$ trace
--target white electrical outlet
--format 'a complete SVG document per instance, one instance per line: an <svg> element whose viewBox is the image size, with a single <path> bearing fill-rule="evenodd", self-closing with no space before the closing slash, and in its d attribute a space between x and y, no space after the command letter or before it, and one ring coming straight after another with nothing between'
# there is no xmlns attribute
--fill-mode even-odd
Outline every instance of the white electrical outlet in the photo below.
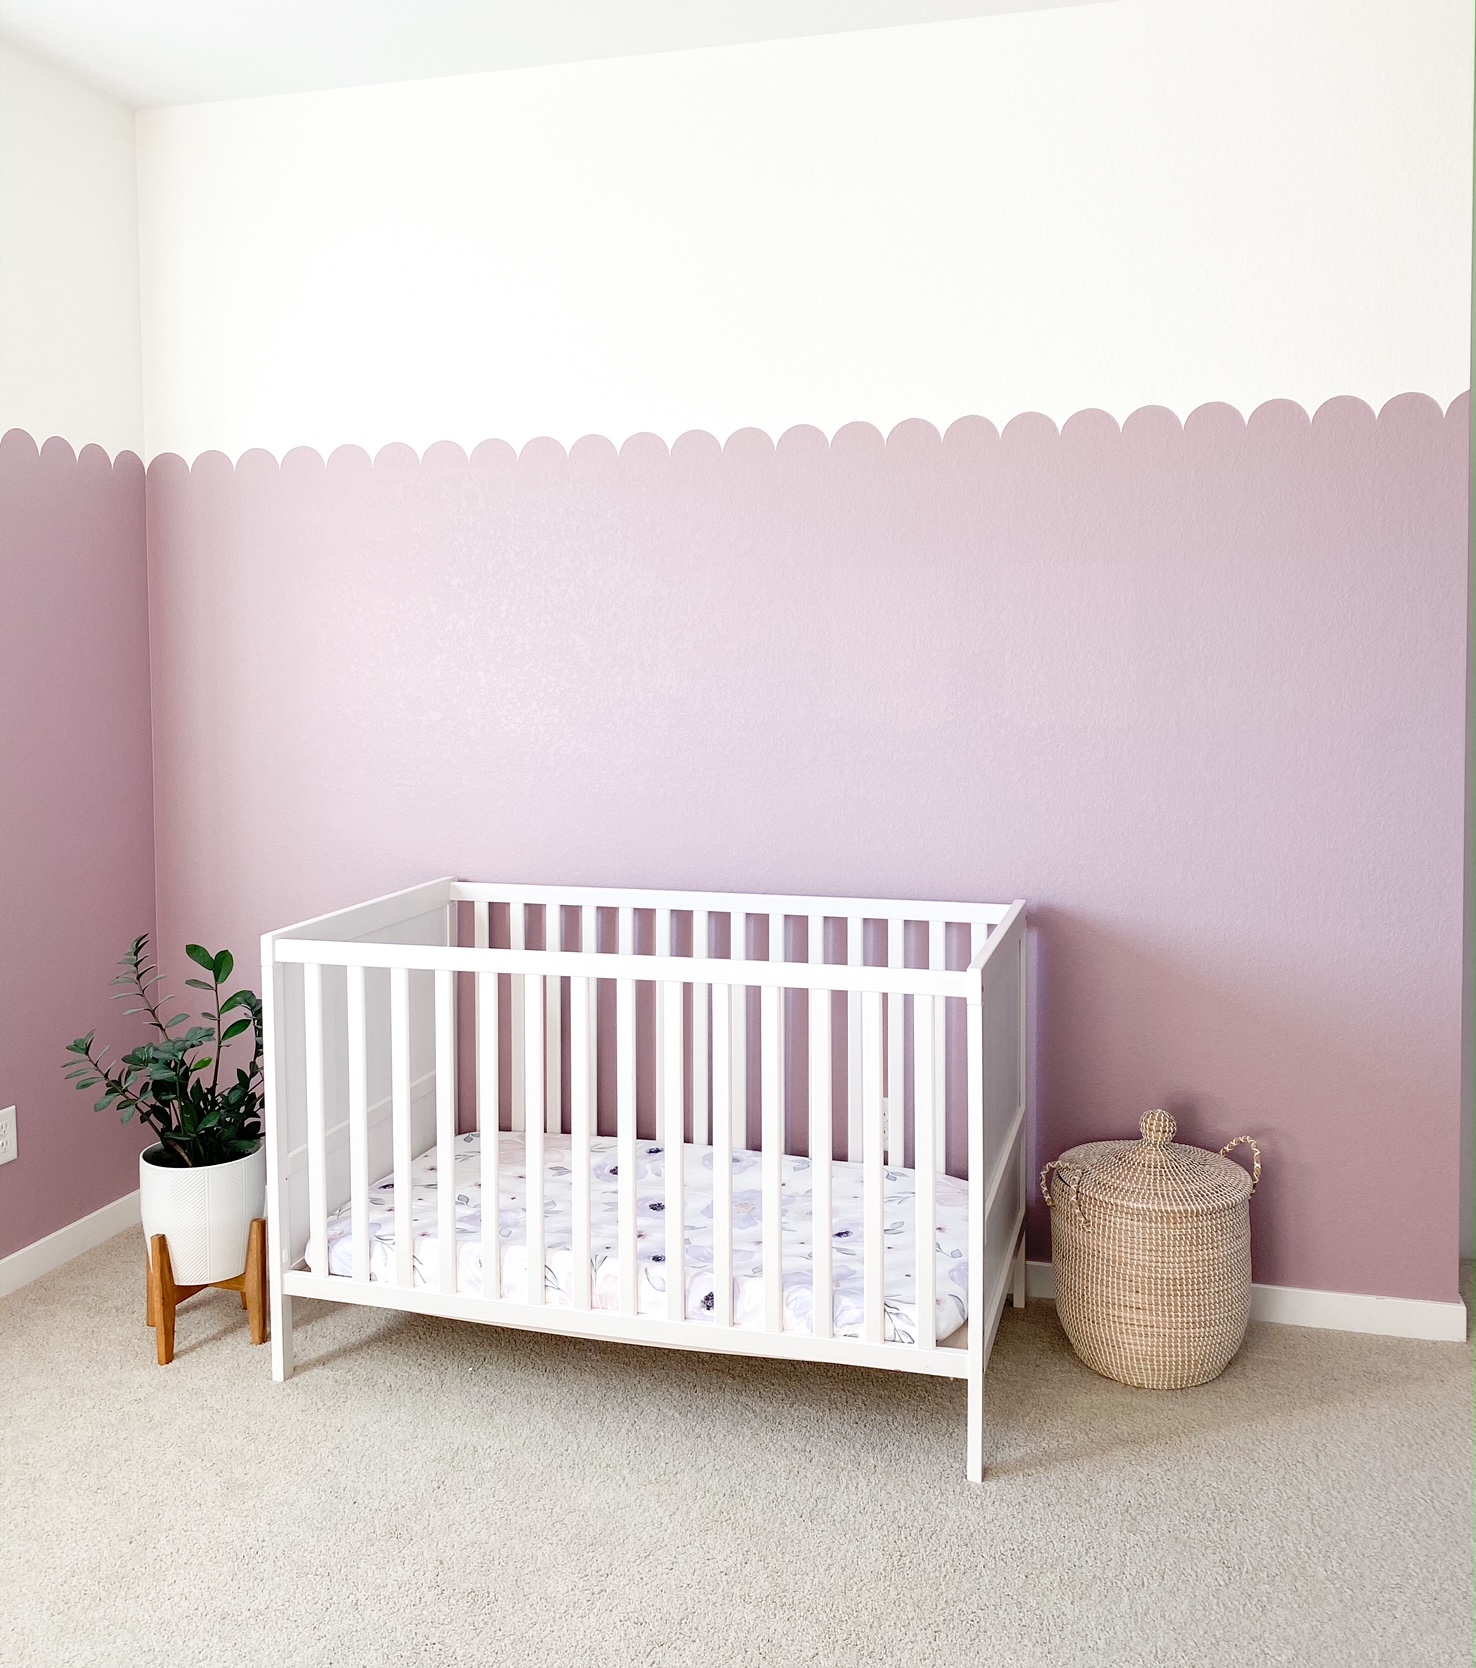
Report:
<svg viewBox="0 0 1476 1668"><path fill-rule="evenodd" d="M0 1165L14 1161L17 1157L17 1139L16 1106L0 1109Z"/></svg>

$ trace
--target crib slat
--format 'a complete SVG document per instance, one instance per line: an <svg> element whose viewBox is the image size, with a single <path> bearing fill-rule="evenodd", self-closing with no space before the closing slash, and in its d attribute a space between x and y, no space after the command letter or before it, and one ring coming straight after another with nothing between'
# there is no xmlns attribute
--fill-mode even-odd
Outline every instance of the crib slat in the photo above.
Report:
<svg viewBox="0 0 1476 1668"><path fill-rule="evenodd" d="M545 1055L545 1082L546 1128L548 1133L557 1134L562 1132L562 978L550 977L546 979ZM561 906L551 903L545 907L545 949L563 948Z"/></svg>
<svg viewBox="0 0 1476 1668"><path fill-rule="evenodd" d="M435 976L436 1145L439 1288L443 1293L455 1293L457 1281L456 1211L456 1083L455 1060L455 976L450 970L437 970Z"/></svg>
<svg viewBox="0 0 1476 1668"><path fill-rule="evenodd" d="M496 1299L501 1297L500 1262L500 1139L499 1092L500 1060L498 974L478 973L476 977L477 1075L477 1125L479 1133L482 1243L482 1296ZM490 941L490 904L475 904L474 934L476 947L485 949Z"/></svg>
<svg viewBox="0 0 1476 1668"><path fill-rule="evenodd" d="M587 1073L587 1085L591 1140L598 1134L598 1056L599 1010L598 1003L599 981L592 978L589 983L588 1000L590 1013ZM581 948L590 953L598 953L598 909L593 905L581 908Z"/></svg>
<svg viewBox="0 0 1476 1668"><path fill-rule="evenodd" d="M510 975L509 1046L511 1068L509 1129L517 1132L524 1128L526 1100L526 1027L524 1015L526 996L524 976ZM526 947L526 904L516 901L509 904L509 941L511 949L522 950Z"/></svg>
<svg viewBox="0 0 1476 1668"><path fill-rule="evenodd" d="M667 1078L665 1060L668 1025L662 982L652 982L650 986L654 1029L654 1056L652 1065L655 1103L654 1136L658 1144L665 1142L667 1131ZM655 926L651 949L652 955L663 956L669 954L672 911L668 908L659 908L654 911Z"/></svg>
<svg viewBox="0 0 1476 1668"><path fill-rule="evenodd" d="M668 1320L680 1321L685 1318L684 1084L683 985L670 980L658 987L665 1016L663 1057L660 1069L665 1080L664 1173L664 1200L666 1311Z"/></svg>
<svg viewBox="0 0 1476 1668"><path fill-rule="evenodd" d="M482 1242L482 1292L485 1297L500 1298L502 1294L500 1272L500 1143L498 1102L499 1054L498 974L481 973L476 976L477 1004L478 1125L479 1133Z"/></svg>
<svg viewBox="0 0 1476 1668"><path fill-rule="evenodd" d="M716 1326L725 1327L732 1325L733 1237L732 1180L733 1124L730 1104L731 1088L730 1060L734 1005L738 993L733 986L713 986L712 1027L713 1147L714 1289L713 1319Z"/></svg>
<svg viewBox="0 0 1476 1668"><path fill-rule="evenodd" d="M917 1312L917 1346L924 1349L934 1348L936 1327L936 1168L934 1152L934 1106L937 1065L935 1012L939 1005L937 998L913 997L915 1239L915 1288Z"/></svg>
<svg viewBox="0 0 1476 1668"><path fill-rule="evenodd" d="M884 1341L885 1260L884 1233L884 1191L883 1022L881 993L867 992L861 997L862 1087L864 1126L863 1224L864 1232L864 1339L875 1344Z"/></svg>
<svg viewBox="0 0 1476 1668"><path fill-rule="evenodd" d="M779 1041L782 993L777 987L764 987L761 994L761 1099L762 1121L762 1255L764 1322L765 1331L778 1332L783 1330L782 1189L783 1131L782 1080Z"/></svg>
<svg viewBox="0 0 1476 1668"><path fill-rule="evenodd" d="M847 992L847 1161L857 1163L863 1160L862 1059L861 1034L861 1003L860 992ZM859 915L847 918L847 946L846 965L855 967L864 965L864 921Z"/></svg>
<svg viewBox="0 0 1476 1668"><path fill-rule="evenodd" d="M732 1140L736 1150L747 1150L749 1146L748 1129L748 1014L747 987L735 987L730 1050ZM734 959L747 959L747 916L735 910L731 915L730 955Z"/></svg>
<svg viewBox="0 0 1476 1668"><path fill-rule="evenodd" d="M692 1141L694 1145L707 1146L710 1140L709 1038L709 1012L710 986L696 983L692 990ZM693 910L693 955L704 958L710 954L709 913L702 910Z"/></svg>
<svg viewBox="0 0 1476 1668"><path fill-rule="evenodd" d="M350 1141L350 1178L353 1245L353 1278L357 1281L368 1281L370 1246L369 1230L368 1081L367 1058L366 972L363 967L347 968L347 1028Z"/></svg>
<svg viewBox="0 0 1476 1668"><path fill-rule="evenodd" d="M545 1132L541 1114L544 1099L543 1062L544 976L526 975L525 1056L526 1114L525 1118L526 1196L527 1302L541 1306L545 1299Z"/></svg>
<svg viewBox="0 0 1476 1668"><path fill-rule="evenodd" d="M592 1071L596 981L582 976L570 979L571 1169L572 1245L571 1304L577 1309L589 1309L591 1301L591 1138L594 1110L594 1081Z"/></svg>
<svg viewBox="0 0 1476 1668"><path fill-rule="evenodd" d="M499 1073L497 975L477 974L475 985L477 1057L477 1126L480 1133L490 1128L495 1132L499 1124L498 1107ZM490 943L490 905L479 903L474 905L474 943L476 948L487 948Z"/></svg>
<svg viewBox="0 0 1476 1668"><path fill-rule="evenodd" d="M413 1154L411 1120L409 969L392 968L390 972L391 1044L391 1080L395 1247L395 1284L408 1289L413 1285L414 1267L412 1171Z"/></svg>
<svg viewBox="0 0 1476 1668"><path fill-rule="evenodd" d="M932 1002L933 1022L933 1050L935 1065L932 1114L934 1127L934 1168L936 1174L945 1174L947 1169L947 1001L939 999Z"/></svg>
<svg viewBox="0 0 1476 1668"><path fill-rule="evenodd" d="M893 992L886 997L887 1039L886 1140L888 1164L896 1168L904 1165L905 1121L905 998ZM888 922L888 967L900 969L904 966L905 921L891 918Z"/></svg>
<svg viewBox="0 0 1476 1668"><path fill-rule="evenodd" d="M632 1316L638 1312L638 1268L636 1252L636 983L630 979L616 980L617 1173L618 1244L621 1312ZM621 910L621 931L624 936L628 911Z"/></svg>
<svg viewBox="0 0 1476 1668"><path fill-rule="evenodd" d="M589 1037L589 1059L588 1063L591 1130L592 1140L598 1133L599 1100L598 1095L598 1044L599 980L591 979L590 986L591 1019ZM599 922L597 905L586 905L581 907L580 942L581 950L590 953L599 953Z"/></svg>
<svg viewBox="0 0 1476 1668"><path fill-rule="evenodd" d="M831 992L814 989L808 993L810 1082L809 1087L809 1147L812 1182L813 1296L813 1335L817 1338L830 1338L833 1329L832 1208ZM812 964L824 963L823 917L811 916L809 926L809 959Z"/></svg>
<svg viewBox="0 0 1476 1668"><path fill-rule="evenodd" d="M946 1009L943 1002L933 1004L934 1025L933 1040L935 1064L934 1099L932 1114L934 1125L933 1155L935 1171L940 1174L946 1171ZM933 919L929 924L929 968L934 971L947 971L947 922ZM926 1114L920 1103L914 1109L914 1121Z"/></svg>
<svg viewBox="0 0 1476 1668"><path fill-rule="evenodd" d="M320 965L306 964L303 971L304 985L306 1104L308 1127L310 1232L322 1263L321 1271L327 1274L327 1165L323 1007L323 971Z"/></svg>

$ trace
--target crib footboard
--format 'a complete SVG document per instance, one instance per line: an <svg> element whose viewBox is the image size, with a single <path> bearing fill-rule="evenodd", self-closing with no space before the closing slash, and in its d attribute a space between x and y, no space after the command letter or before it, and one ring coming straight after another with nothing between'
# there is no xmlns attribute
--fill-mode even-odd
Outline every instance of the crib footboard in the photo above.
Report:
<svg viewBox="0 0 1476 1668"><path fill-rule="evenodd" d="M1026 943L1024 906L486 885L444 880L264 937L263 942L273 1373L281 1381L293 1372L292 1298L305 1296L638 1344L850 1364L967 1380L967 1477L984 1477L984 1371L1006 1299L1023 1304L1026 1183Z"/></svg>

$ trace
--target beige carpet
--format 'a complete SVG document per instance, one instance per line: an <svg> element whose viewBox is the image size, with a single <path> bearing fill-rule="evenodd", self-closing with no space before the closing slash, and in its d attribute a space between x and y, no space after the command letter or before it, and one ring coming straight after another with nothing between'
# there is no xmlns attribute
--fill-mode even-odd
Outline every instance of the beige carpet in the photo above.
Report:
<svg viewBox="0 0 1476 1668"><path fill-rule="evenodd" d="M1075 1363L1048 1303L1006 1314L989 1377L992 1477L981 1489L962 1481L963 1388L900 1376L678 1355L299 1303L298 1376L278 1387L234 1297L209 1292L181 1310L177 1362L158 1370L142 1317L141 1238L125 1235L0 1303L0 1659L10 1668L116 1665L672 1665L1150 1665L1271 1664L1467 1668L1472 1659L1472 1349L1258 1326L1223 1379L1198 1391L1154 1396L1105 1383Z"/></svg>

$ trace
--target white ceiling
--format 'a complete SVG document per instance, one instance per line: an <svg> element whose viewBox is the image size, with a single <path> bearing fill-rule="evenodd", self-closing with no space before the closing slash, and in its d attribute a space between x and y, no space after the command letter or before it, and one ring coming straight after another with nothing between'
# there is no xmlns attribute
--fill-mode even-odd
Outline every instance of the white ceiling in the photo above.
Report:
<svg viewBox="0 0 1476 1668"><path fill-rule="evenodd" d="M1083 0L0 0L0 30L12 40L134 107L149 107L408 80L518 67L824 34L1074 4Z"/></svg>

